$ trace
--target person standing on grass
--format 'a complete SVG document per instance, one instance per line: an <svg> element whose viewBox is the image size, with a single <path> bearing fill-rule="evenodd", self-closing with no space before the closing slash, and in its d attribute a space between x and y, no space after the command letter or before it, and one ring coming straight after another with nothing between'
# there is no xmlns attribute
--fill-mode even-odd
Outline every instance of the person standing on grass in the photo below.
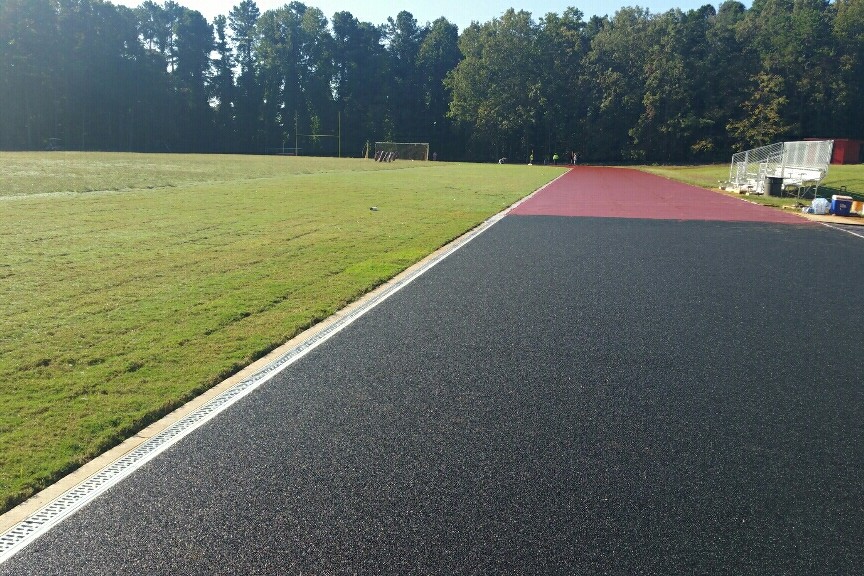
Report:
<svg viewBox="0 0 864 576"><path fill-rule="evenodd" d="M534 154L532 149L529 158L529 165L533 165Z"/></svg>
<svg viewBox="0 0 864 576"><path fill-rule="evenodd" d="M559 159L559 155L556 153L554 153L552 158L553 162L553 165L557 165Z"/></svg>

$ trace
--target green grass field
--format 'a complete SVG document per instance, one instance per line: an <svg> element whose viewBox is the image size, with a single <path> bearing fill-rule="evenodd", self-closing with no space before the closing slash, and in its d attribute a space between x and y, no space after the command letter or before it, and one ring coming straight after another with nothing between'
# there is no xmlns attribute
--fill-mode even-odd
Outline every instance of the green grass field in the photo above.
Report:
<svg viewBox="0 0 864 576"><path fill-rule="evenodd" d="M0 509L7 509L299 333L561 173L561 169L539 167L346 160L309 158L65 153L0 153L0 366Z"/></svg>

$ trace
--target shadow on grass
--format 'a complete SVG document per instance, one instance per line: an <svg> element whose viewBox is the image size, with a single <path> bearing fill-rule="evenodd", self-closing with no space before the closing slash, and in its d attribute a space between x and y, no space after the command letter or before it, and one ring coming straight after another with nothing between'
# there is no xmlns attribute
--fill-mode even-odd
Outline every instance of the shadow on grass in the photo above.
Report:
<svg viewBox="0 0 864 576"><path fill-rule="evenodd" d="M783 191L782 196L773 198L794 199L796 198L802 201L811 201L816 197L825 198L830 200L833 195L843 195L851 197L857 201L864 201L864 193L853 192L849 192L845 186L836 187L823 185L819 187L817 192L812 188L808 188L800 191L794 188Z"/></svg>
<svg viewBox="0 0 864 576"><path fill-rule="evenodd" d="M820 186L818 193L819 196L830 199L833 195L843 195L852 197L855 201L864 201L864 193L852 192L847 190L846 186L833 187L831 186ZM813 198L812 194L808 197Z"/></svg>

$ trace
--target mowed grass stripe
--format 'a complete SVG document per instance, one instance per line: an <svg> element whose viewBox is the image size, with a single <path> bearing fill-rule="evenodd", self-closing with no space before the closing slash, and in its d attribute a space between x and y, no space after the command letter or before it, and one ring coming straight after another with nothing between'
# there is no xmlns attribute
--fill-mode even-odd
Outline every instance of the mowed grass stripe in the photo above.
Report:
<svg viewBox="0 0 864 576"><path fill-rule="evenodd" d="M0 311L4 324L0 339L0 505L5 509L65 474L398 273L419 259L560 174L560 170L512 166L398 162L384 165L369 161L290 158L220 157L218 178L207 171L214 166L212 156L164 156L165 165L188 165L181 179L143 190L114 186L114 193L90 193L56 188L61 176L46 177L46 188L0 201ZM122 170L140 173L136 181L148 182L148 170L159 171L159 157L139 155L74 154L76 172L84 174L90 157L106 181L87 175L94 190L112 190L112 176ZM9 165L11 155L4 155L0 186L13 174L26 171ZM39 166L40 154L17 155L27 167ZM188 180L190 174L200 174L201 181Z"/></svg>
<svg viewBox="0 0 864 576"><path fill-rule="evenodd" d="M32 195L64 195L94 192L165 188L205 182L234 182L241 179L249 180L282 177L288 174L314 174L350 171L355 172L391 170L403 170L411 167L411 163L401 162L384 164L347 159L335 164L330 158L278 158L271 156L244 156L240 162L237 156L215 155L202 155L64 152L25 153L17 152L0 152L0 199Z"/></svg>

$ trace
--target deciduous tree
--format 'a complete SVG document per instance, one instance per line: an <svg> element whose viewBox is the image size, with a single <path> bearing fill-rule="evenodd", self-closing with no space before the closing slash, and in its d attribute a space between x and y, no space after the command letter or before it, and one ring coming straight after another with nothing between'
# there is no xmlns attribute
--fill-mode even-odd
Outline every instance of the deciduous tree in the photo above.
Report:
<svg viewBox="0 0 864 576"><path fill-rule="evenodd" d="M500 17L482 25L474 24L465 30L460 38L460 47L464 58L447 77L446 86L453 92L449 113L451 118L471 125L476 155L487 160L503 157L526 159L533 141L536 111L546 105L542 91L539 70L543 63L538 43L539 28L528 12L510 9Z"/></svg>

